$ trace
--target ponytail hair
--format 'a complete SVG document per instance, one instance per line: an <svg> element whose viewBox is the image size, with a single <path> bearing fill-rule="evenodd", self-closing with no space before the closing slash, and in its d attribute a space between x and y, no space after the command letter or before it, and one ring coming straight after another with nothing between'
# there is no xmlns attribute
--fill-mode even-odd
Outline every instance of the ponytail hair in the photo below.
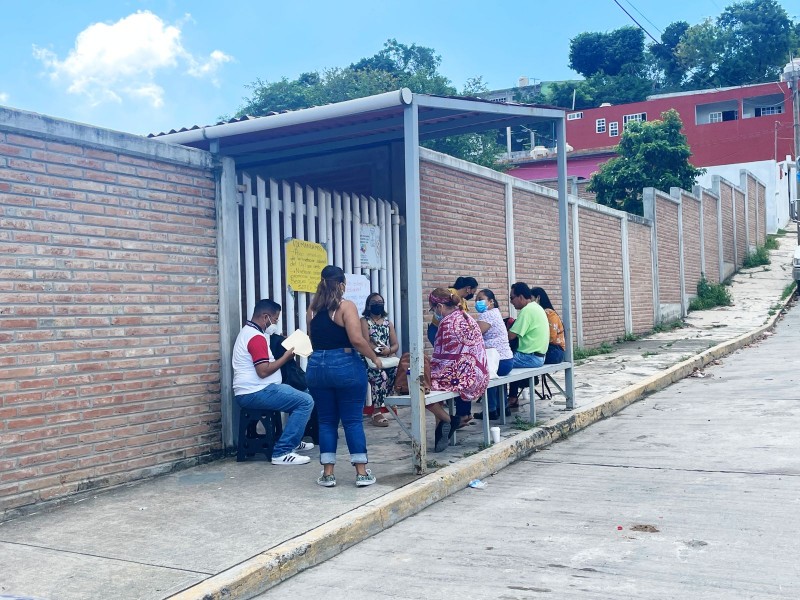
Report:
<svg viewBox="0 0 800 600"><path fill-rule="evenodd" d="M317 313L323 310L330 311L336 310L342 301L344 290L343 284L346 284L346 278L343 270L333 265L328 265L321 271L321 279L309 308L312 313Z"/></svg>
<svg viewBox="0 0 800 600"><path fill-rule="evenodd" d="M434 289L429 296L429 302L431 307L439 305L454 307L461 307L461 297L453 293L447 288L438 287Z"/></svg>

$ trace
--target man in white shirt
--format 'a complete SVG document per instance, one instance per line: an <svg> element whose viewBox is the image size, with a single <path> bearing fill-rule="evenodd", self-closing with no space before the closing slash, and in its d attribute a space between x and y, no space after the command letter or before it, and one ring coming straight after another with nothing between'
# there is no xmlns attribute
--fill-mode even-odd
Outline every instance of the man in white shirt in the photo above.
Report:
<svg viewBox="0 0 800 600"><path fill-rule="evenodd" d="M276 360L270 350L268 336L278 332L281 305L271 300L263 299L256 304L251 319L247 321L237 337L232 352L233 388L237 403L243 408L254 408L285 412L289 415L283 433L274 445L271 462L275 465L294 465L310 463L310 457L299 455L295 451L312 449L314 444L300 441L314 405L311 395L282 383L281 366L294 358L294 349L288 349L282 357Z"/></svg>

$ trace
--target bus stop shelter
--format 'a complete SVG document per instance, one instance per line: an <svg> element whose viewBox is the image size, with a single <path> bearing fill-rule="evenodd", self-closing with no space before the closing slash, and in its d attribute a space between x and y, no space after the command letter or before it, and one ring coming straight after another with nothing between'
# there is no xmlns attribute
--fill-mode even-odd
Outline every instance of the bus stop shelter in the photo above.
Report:
<svg viewBox="0 0 800 600"><path fill-rule="evenodd" d="M463 134L500 130L508 127L546 122L554 125L557 139L559 245L563 319L568 358L572 355L572 341L566 162L565 113L561 109L531 105L495 103L479 99L415 94L405 89L339 103L255 118L237 119L215 125L185 129L155 136L158 140L207 150L217 158L217 188L216 192L221 342L221 385L223 445L230 448L234 443L231 347L244 319L242 257L247 240L240 239L240 187L237 173L260 166L291 163L295 171L332 157L361 149L383 161L392 160L394 169L401 173L389 188L404 223L403 245L398 264L402 283L401 306L403 317L402 350L411 353L410 381L421 385L410 385L413 470L423 474L426 469L426 432L424 391L422 385L425 313L419 309L422 298L420 186L420 142ZM574 389L571 368L566 373L567 409L573 408ZM389 146L395 150L394 154L381 154L380 149ZM298 306L298 312L304 312L305 301ZM284 305L285 313L296 307ZM302 314L297 326L304 327Z"/></svg>

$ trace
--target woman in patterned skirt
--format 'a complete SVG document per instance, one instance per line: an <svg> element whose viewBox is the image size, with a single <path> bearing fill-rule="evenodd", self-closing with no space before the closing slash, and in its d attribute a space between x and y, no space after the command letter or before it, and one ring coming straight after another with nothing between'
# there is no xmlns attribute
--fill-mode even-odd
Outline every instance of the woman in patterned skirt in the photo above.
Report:
<svg viewBox="0 0 800 600"><path fill-rule="evenodd" d="M367 298L361 320L362 334L379 357L388 357L395 356L399 346L393 324L387 317L384 298L378 293L372 293ZM384 405L384 400L390 393L394 385L396 372L396 367L384 369L368 368L367 373L371 391L372 406L365 409L366 413L372 415L372 424L379 427L387 427L389 422L385 415L388 409Z"/></svg>

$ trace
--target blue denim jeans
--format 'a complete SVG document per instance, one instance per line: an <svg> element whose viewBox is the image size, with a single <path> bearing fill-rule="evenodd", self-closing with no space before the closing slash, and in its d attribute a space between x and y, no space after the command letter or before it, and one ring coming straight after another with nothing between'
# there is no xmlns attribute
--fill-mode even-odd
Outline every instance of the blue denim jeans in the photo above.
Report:
<svg viewBox="0 0 800 600"><path fill-rule="evenodd" d="M288 418L282 434L273 447L272 457L275 458L283 456L294 450L301 441L306 426L314 406L314 401L308 393L297 390L288 385L273 383L256 392L236 396L235 398L240 407L247 408L266 409L288 413Z"/></svg>
<svg viewBox="0 0 800 600"><path fill-rule="evenodd" d="M500 386L489 388L487 393L488 399L488 408L490 412L494 412L498 410L498 406L501 390ZM499 377L509 374L513 366L513 358L509 359L502 359L500 360L497 373Z"/></svg>
<svg viewBox="0 0 800 600"><path fill-rule="evenodd" d="M545 358L544 356L538 356L532 353L522 353L518 351L514 353L513 364L513 368L537 368L543 366Z"/></svg>
<svg viewBox="0 0 800 600"><path fill-rule="evenodd" d="M367 382L366 366L354 349L335 349L333 350L315 350L309 358L306 373L307 384L317 406L319 419L320 464L335 464L338 439L338 427L341 420L350 456L351 464L368 463L366 440L361 413L366 402Z"/></svg>

